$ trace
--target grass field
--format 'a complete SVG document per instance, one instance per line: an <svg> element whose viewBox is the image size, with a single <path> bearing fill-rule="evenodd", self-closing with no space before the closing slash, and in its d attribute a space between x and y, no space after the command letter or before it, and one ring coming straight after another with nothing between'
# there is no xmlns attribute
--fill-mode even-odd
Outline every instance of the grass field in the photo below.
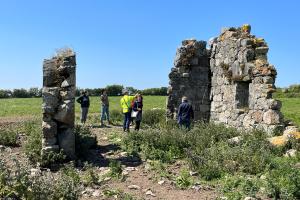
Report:
<svg viewBox="0 0 300 200"><path fill-rule="evenodd" d="M14 98L12 99L0 99L0 117L26 116L36 116L41 115L41 108L42 98ZM300 127L300 98L278 98L278 100L282 101L282 107L281 112L285 115L285 119L290 119L294 122ZM144 109L147 110L154 108L166 108L166 96L144 96ZM91 97L91 104L89 112L92 113L100 113L100 101L99 97ZM110 97L110 110L120 110L120 104L119 102L121 97ZM80 104L76 103L76 113L80 113L79 105Z"/></svg>
<svg viewBox="0 0 300 200"><path fill-rule="evenodd" d="M13 98L11 99L0 99L0 117L7 117L37 115L41 115L41 110L42 98ZM154 108L165 108L166 96L144 96L144 110L148 110ZM91 97L90 100L91 104L90 106L89 113L100 113L100 101L99 97ZM121 110L120 105L120 96L118 97L109 97L110 105L110 110ZM80 113L80 107L78 103L76 103L76 113Z"/></svg>

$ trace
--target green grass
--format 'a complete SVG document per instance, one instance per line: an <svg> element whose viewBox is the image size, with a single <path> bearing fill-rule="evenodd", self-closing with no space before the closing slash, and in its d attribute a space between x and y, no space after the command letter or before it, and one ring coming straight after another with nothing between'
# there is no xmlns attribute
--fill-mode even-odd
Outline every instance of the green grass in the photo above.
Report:
<svg viewBox="0 0 300 200"><path fill-rule="evenodd" d="M42 98L12 98L10 99L0 99L0 103L1 107L0 112L0 117L4 117L23 116L41 115L41 110ZM144 96L144 110L149 110L153 108L165 108L166 96ZM91 97L90 99L91 103L89 113L100 113L100 106L101 106L99 97ZM114 110L121 111L120 105L120 101L121 97L109 97L110 103L110 110ZM76 103L76 113L80 113L80 107L78 103Z"/></svg>
<svg viewBox="0 0 300 200"><path fill-rule="evenodd" d="M13 98L11 99L0 99L0 103L1 107L0 112L0 117L26 116L35 116L33 115L40 116L41 114L41 110L42 98ZM283 106L281 110L285 117L285 119L289 119L296 123L300 127L300 98L276 98L281 101ZM144 96L144 110L149 110L153 108L166 108L166 96ZM91 104L90 108L89 113L100 113L100 101L99 97L91 97ZM110 110L114 110L119 111L121 110L119 101L121 97L109 97L110 103ZM76 102L76 113L80 112L79 104Z"/></svg>
<svg viewBox="0 0 300 200"><path fill-rule="evenodd" d="M281 111L284 115L286 120L287 119L292 120L296 125L300 126L300 98L276 98L282 102L282 106Z"/></svg>

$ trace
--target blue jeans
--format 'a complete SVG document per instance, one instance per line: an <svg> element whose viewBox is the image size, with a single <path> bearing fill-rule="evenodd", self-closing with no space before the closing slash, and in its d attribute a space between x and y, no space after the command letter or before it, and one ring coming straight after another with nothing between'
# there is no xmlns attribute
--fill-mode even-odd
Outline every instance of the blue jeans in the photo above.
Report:
<svg viewBox="0 0 300 200"><path fill-rule="evenodd" d="M126 130L129 131L129 128L131 120L131 112L126 112L128 113L124 113L124 117L123 130L126 131Z"/></svg>
<svg viewBox="0 0 300 200"><path fill-rule="evenodd" d="M109 106L105 105L102 105L101 116L101 123L103 123L103 120L107 119L108 123L109 121Z"/></svg>

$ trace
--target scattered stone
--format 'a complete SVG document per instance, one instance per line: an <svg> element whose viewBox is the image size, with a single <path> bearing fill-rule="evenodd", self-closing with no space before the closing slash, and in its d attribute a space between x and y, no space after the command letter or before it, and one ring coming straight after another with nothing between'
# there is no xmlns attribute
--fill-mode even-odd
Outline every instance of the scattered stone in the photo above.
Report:
<svg viewBox="0 0 300 200"><path fill-rule="evenodd" d="M191 187L193 188L191 189L195 189L193 190L198 191L202 189L202 186L200 185L195 185Z"/></svg>
<svg viewBox="0 0 300 200"><path fill-rule="evenodd" d="M196 176L200 173L193 171L191 171L189 172L190 176Z"/></svg>
<svg viewBox="0 0 300 200"><path fill-rule="evenodd" d="M6 148L2 145L0 145L0 151L4 151L5 149Z"/></svg>
<svg viewBox="0 0 300 200"><path fill-rule="evenodd" d="M300 169L300 162L299 162L295 164L294 167Z"/></svg>
<svg viewBox="0 0 300 200"><path fill-rule="evenodd" d="M256 198L252 197L245 197L244 200L256 200Z"/></svg>
<svg viewBox="0 0 300 200"><path fill-rule="evenodd" d="M163 185L165 182L166 181L162 180L158 182L159 185Z"/></svg>
<svg viewBox="0 0 300 200"><path fill-rule="evenodd" d="M135 171L138 170L134 167L126 167L125 170L128 171Z"/></svg>
<svg viewBox="0 0 300 200"><path fill-rule="evenodd" d="M37 176L41 174L41 170L39 169L34 168L30 169L30 175L33 176Z"/></svg>
<svg viewBox="0 0 300 200"><path fill-rule="evenodd" d="M140 186L136 185L129 185L128 188L134 190L140 190Z"/></svg>
<svg viewBox="0 0 300 200"><path fill-rule="evenodd" d="M92 196L97 197L99 197L101 193L100 192L99 190L95 190L92 194Z"/></svg>
<svg viewBox="0 0 300 200"><path fill-rule="evenodd" d="M228 139L228 143L233 145L237 145L241 143L242 138L239 136L235 136L237 137L234 137L230 139Z"/></svg>
<svg viewBox="0 0 300 200"><path fill-rule="evenodd" d="M111 180L111 177L106 177L105 176L104 181L108 181Z"/></svg>
<svg viewBox="0 0 300 200"><path fill-rule="evenodd" d="M146 193L146 195L149 195L153 197L157 197L156 196L151 190L148 190Z"/></svg>
<svg viewBox="0 0 300 200"><path fill-rule="evenodd" d="M295 157L297 153L297 150L293 149L291 149L287 151L284 156L287 157Z"/></svg>

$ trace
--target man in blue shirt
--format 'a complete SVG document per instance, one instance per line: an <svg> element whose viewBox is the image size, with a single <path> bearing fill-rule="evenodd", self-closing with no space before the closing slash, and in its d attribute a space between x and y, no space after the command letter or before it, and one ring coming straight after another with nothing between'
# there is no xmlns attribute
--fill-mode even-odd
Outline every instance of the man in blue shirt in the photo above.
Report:
<svg viewBox="0 0 300 200"><path fill-rule="evenodd" d="M182 102L179 106L178 111L178 123L181 128L183 127L189 130L190 130L191 120L194 119L194 114L192 106L189 102L188 104L188 99L185 95L183 98L182 96Z"/></svg>

